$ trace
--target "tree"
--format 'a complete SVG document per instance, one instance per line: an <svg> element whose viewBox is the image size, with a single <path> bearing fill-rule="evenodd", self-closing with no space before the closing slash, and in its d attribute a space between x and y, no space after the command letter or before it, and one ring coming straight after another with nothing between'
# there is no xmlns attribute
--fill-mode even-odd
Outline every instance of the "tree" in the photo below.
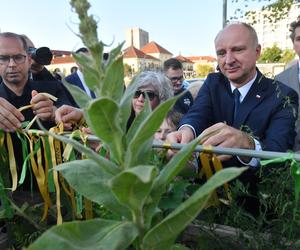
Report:
<svg viewBox="0 0 300 250"><path fill-rule="evenodd" d="M285 49L285 51L284 49L282 53L282 57L280 61L280 62L287 63L293 60L294 58L295 60L295 55L296 55L294 51L295 50L289 49Z"/></svg>
<svg viewBox="0 0 300 250"><path fill-rule="evenodd" d="M270 48L266 48L261 55L258 61L258 62L263 63L273 63L280 62L280 61L282 58L282 50L275 44Z"/></svg>
<svg viewBox="0 0 300 250"><path fill-rule="evenodd" d="M298 0L264 0L244 0L242 6L236 8L234 12L234 16L232 16L228 19L231 21L234 21L242 19L246 16L248 20L252 20L250 24L254 24L257 23L256 15L255 11L251 10L249 5L252 3L257 2L266 2L266 4L262 6L261 10L265 10L264 18L267 18L269 22L274 23L274 24L283 19L287 16L292 4L297 3L300 1ZM236 0L232 0L233 3L237 3L237 4L242 1Z"/></svg>
<svg viewBox="0 0 300 250"><path fill-rule="evenodd" d="M124 66L124 75L130 77L132 76L132 70L131 66L125 63Z"/></svg>
<svg viewBox="0 0 300 250"><path fill-rule="evenodd" d="M213 66L212 66L209 64L198 64L197 66L196 64L196 69L195 69L197 76L202 77L206 77L209 73L214 72L214 70Z"/></svg>

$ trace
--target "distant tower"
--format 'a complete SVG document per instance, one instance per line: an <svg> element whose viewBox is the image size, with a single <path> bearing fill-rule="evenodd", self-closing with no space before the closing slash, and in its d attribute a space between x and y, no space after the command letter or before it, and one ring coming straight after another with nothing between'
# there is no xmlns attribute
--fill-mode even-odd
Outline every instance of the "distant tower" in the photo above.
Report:
<svg viewBox="0 0 300 250"><path fill-rule="evenodd" d="M130 28L125 30L126 41L125 44L125 48L132 46L137 47L135 48L140 49L143 47L148 43L149 43L149 33L137 27L138 28Z"/></svg>

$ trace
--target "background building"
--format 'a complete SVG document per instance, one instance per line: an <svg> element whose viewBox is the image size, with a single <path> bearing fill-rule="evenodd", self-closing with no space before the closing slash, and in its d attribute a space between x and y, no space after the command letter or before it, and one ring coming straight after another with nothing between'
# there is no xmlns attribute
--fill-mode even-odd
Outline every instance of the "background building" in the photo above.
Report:
<svg viewBox="0 0 300 250"><path fill-rule="evenodd" d="M137 27L135 28L130 28L125 30L125 48L132 46L133 46L138 49L140 49L146 45L148 42L149 44L149 33Z"/></svg>
<svg viewBox="0 0 300 250"><path fill-rule="evenodd" d="M261 11L256 11L255 16L256 23L253 25L258 35L259 42L263 49L271 47L275 44L282 50L287 49L294 49L290 38L289 37L290 34L289 29L290 23L297 20L297 18L300 14L300 2L292 5L290 10L285 19L279 20L275 23L271 22L268 18L268 14L269 14L267 10ZM252 19L249 17L247 22L252 23Z"/></svg>

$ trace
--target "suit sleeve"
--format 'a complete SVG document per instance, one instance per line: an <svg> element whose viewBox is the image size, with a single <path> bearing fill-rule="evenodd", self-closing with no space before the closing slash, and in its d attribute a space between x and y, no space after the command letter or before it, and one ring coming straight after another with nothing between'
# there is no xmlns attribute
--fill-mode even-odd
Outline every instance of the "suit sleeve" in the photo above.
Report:
<svg viewBox="0 0 300 250"><path fill-rule="evenodd" d="M289 88L287 94L281 98L279 103L270 118L269 125L265 132L264 137L259 139L261 143L263 150L274 151L285 152L292 149L294 144L296 133L295 129L295 125L298 115L298 94L293 90ZM279 98L276 95L275 98Z"/></svg>
<svg viewBox="0 0 300 250"><path fill-rule="evenodd" d="M57 81L56 83L55 81L56 87L56 95L54 95L58 98L55 104L56 107L59 107L65 104L66 105L70 105L76 107L78 107L71 94L70 93L62 83Z"/></svg>
<svg viewBox="0 0 300 250"><path fill-rule="evenodd" d="M184 125L188 125L193 127L196 133L197 137L201 132L212 124L211 114L213 111L211 96L210 90L209 87L209 78L203 85L199 91L194 103L187 113L182 119L180 122L179 127Z"/></svg>

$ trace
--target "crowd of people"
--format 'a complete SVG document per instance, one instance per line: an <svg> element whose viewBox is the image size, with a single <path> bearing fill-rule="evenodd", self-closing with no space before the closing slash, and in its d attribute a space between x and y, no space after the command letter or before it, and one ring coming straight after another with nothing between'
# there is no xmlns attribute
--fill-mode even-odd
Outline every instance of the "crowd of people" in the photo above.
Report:
<svg viewBox="0 0 300 250"><path fill-rule="evenodd" d="M256 32L250 25L243 23L233 23L228 25L217 34L214 41L219 71L208 75L195 100L189 91L183 89L184 74L181 62L174 58L169 59L164 62L162 72L145 71L140 73L133 79L137 87L132 100L132 112L127 124L127 130L144 107L147 98L153 110L160 104L175 95L181 95L155 135L155 139L166 140L171 143L188 143L196 137L201 136L201 143L205 146L220 146L224 147L285 152L289 150L299 151L300 147L300 126L297 122L298 106L300 90L300 62L276 76L276 80L268 78L262 74L256 66L256 62L260 55L261 51ZM31 120L36 116L42 121L44 127L49 128L62 121L66 129L72 129L73 122L82 120L83 113L63 84L48 71L44 65L37 63L30 53L35 47L33 43L27 36L8 32L0 33L0 75L2 79L0 86L0 128L8 132L13 132L22 127L22 121ZM260 165L260 158L219 155L224 167L231 166L249 166L248 170L239 179L250 186L251 192L255 193L258 180L256 173ZM86 84L82 72L82 68L80 63L71 75L64 77L66 81L82 89L91 98L98 98L95 94ZM296 52L300 58L300 18L291 24L291 38ZM12 133L15 150L21 155L22 150L16 136ZM81 48L74 53L82 53L89 55L88 48ZM17 157L19 170L23 164L22 157ZM58 98L55 104L45 92ZM21 107L31 105L29 109L20 112ZM33 128L37 128L37 124L33 123ZM169 152L170 158L175 153Z"/></svg>

